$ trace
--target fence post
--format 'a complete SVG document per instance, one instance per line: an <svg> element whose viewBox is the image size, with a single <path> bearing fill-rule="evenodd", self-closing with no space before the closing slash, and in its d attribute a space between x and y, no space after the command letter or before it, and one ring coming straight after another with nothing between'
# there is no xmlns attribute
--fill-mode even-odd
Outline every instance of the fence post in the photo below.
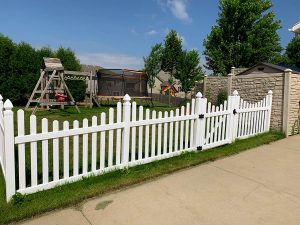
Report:
<svg viewBox="0 0 300 225"><path fill-rule="evenodd" d="M268 132L270 129L271 116L272 106L272 94L273 94L272 90L269 90L268 93L266 101L267 101L268 112L267 115L267 122L266 131Z"/></svg>
<svg viewBox="0 0 300 225"><path fill-rule="evenodd" d="M5 146L5 170L6 194L6 198L8 202L15 193L15 166L14 145L14 123L13 112L12 110L13 106L10 100L7 99L4 104L4 110L5 108L4 114Z"/></svg>
<svg viewBox="0 0 300 225"><path fill-rule="evenodd" d="M239 108L240 98L240 97L238 94L237 90L235 90L232 96L228 96L228 109L230 113L229 116L229 123L227 123L228 132L227 134L230 141L230 143L235 141L236 136L237 137L238 119L238 114L237 112Z"/></svg>
<svg viewBox="0 0 300 225"><path fill-rule="evenodd" d="M207 104L207 99L202 96L201 92L198 92L196 95L195 108L195 114L197 117L195 121L194 134L194 147L198 149L196 150L202 150L205 140L205 116Z"/></svg>
<svg viewBox="0 0 300 225"><path fill-rule="evenodd" d="M124 126L122 134L122 154L121 152L122 160L121 162L123 168L128 166L129 155L129 151L130 133L130 117L131 105L130 101L131 99L129 95L127 94L126 94L123 99L123 120Z"/></svg>

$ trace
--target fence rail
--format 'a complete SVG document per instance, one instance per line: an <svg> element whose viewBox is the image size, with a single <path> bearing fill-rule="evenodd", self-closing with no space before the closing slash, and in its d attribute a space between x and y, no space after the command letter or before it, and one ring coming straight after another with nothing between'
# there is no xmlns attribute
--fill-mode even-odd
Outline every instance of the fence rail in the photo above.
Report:
<svg viewBox="0 0 300 225"><path fill-rule="evenodd" d="M141 107L137 108L136 103L131 101L128 95L124 96L123 103L119 102L116 109L110 108L107 118L105 113L101 113L100 117L93 116L91 122L84 118L81 124L76 120L72 122L65 121L61 124L56 120L49 124L47 117L38 122L35 115L30 116L30 125L27 133L25 127L24 111L19 109L15 118L12 110L13 106L9 100L5 100L4 107L1 94L0 97L0 161L5 180L7 202L17 192L27 194L51 188L65 183L79 180L83 177L91 175L98 175L109 171L151 162L178 155L185 151L203 150L230 143L237 138L245 138L269 130L272 100L272 90L262 101L255 103L249 103L242 100L236 91L221 106L215 106L210 103L199 92L191 102L173 111L157 112ZM17 119L17 134L14 136L14 118Z"/></svg>

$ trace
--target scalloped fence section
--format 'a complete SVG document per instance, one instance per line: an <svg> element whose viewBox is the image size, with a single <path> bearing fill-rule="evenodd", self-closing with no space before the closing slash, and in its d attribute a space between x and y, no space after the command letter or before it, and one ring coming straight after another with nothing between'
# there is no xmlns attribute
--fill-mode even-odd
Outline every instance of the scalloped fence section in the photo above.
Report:
<svg viewBox="0 0 300 225"><path fill-rule="evenodd" d="M187 151L202 151L219 146L232 143L235 139L246 138L261 133L269 131L272 100L272 90L268 93L264 99L255 103L250 103L242 100L236 90L222 105L216 106L207 101L200 92L186 105L173 111L157 112L155 110L145 109L141 106L137 107L136 103L131 101L130 96L124 95L123 103L119 102L116 108L110 108L107 116L104 112L97 116L92 117L91 122L86 119L79 121L65 121L61 123L55 120L51 124L46 117L38 121L35 115L30 116L29 128L25 129L24 111L20 109L15 114L12 110L13 104L7 99L3 105L2 95L0 99L0 161L5 180L7 202L17 192L24 194L32 193L52 188L58 185L76 181L91 175L99 175L110 171L147 163L175 156ZM14 120L17 120L17 131L14 135Z"/></svg>

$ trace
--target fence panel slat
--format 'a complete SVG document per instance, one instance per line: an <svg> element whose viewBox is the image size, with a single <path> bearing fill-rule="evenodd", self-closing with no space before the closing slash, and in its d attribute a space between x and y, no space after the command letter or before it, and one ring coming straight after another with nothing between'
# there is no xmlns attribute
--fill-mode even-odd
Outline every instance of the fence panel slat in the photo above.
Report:
<svg viewBox="0 0 300 225"><path fill-rule="evenodd" d="M175 152L178 151L178 135L179 123L177 120L175 123L175 127L174 142L174 150ZM179 115L179 111L178 107L175 111L175 115L178 119Z"/></svg>
<svg viewBox="0 0 300 225"><path fill-rule="evenodd" d="M145 154L144 152L145 156L145 158L146 160L149 156L149 125L146 125L145 128ZM150 119L150 110L148 109L146 109L146 121L149 121Z"/></svg>
<svg viewBox="0 0 300 225"><path fill-rule="evenodd" d="M121 129L117 129L116 134L116 165L120 165L121 155ZM117 104L117 123L120 123L122 119L122 104L123 103L119 102Z"/></svg>
<svg viewBox="0 0 300 225"><path fill-rule="evenodd" d="M25 160L25 144L19 144L18 147L19 166L19 187L20 189L24 189L26 186L26 179ZM17 113L18 121L18 136L21 136L25 135L25 131L24 116L24 111L20 109L19 109Z"/></svg>
<svg viewBox="0 0 300 225"><path fill-rule="evenodd" d="M53 180L55 181L59 180L59 139L57 138L55 139L53 139ZM57 120L54 120L53 123L53 132L58 131L59 129L59 124Z"/></svg>
<svg viewBox="0 0 300 225"><path fill-rule="evenodd" d="M31 155L31 186L35 186L38 184L37 167L37 142L32 142L30 143ZM30 118L30 134L36 134L36 117L35 115L31 115Z"/></svg>
<svg viewBox="0 0 300 225"><path fill-rule="evenodd" d="M108 158L108 165L110 168L113 164L113 154L114 138L114 132L115 131L111 130L109 132L109 146L108 155L109 153ZM113 124L114 122L114 110L115 109L111 108L109 110L109 124Z"/></svg>
<svg viewBox="0 0 300 225"><path fill-rule="evenodd" d="M88 134L83 134L82 141L83 139L82 150L83 154L82 161L83 165L83 169L82 173L85 174L88 172ZM89 127L88 126L88 119L84 118L86 119L83 119L83 128Z"/></svg>
<svg viewBox="0 0 300 225"><path fill-rule="evenodd" d="M163 149L163 153L164 155L167 154L168 137L168 123L164 123L164 136ZM166 110L164 113L164 118L168 118L168 113Z"/></svg>
<svg viewBox="0 0 300 225"><path fill-rule="evenodd" d="M42 140L42 167L43 181L44 185L46 182L47 184L49 180L48 161L49 163L48 154L48 140L44 140L43 142ZM45 118L43 118L42 121L42 133L47 133L48 131L48 120Z"/></svg>
<svg viewBox="0 0 300 225"><path fill-rule="evenodd" d="M156 142L156 126L154 123L152 126L152 131L151 136L152 140L151 143L151 157L154 157L155 156ZM156 119L156 112L154 109L152 112L152 119Z"/></svg>
<svg viewBox="0 0 300 225"><path fill-rule="evenodd" d="M68 178L69 176L69 137L64 137L63 140L63 147L64 149L63 153L63 157L64 165L63 163L64 171L64 178ZM69 129L69 123L68 121L64 121L63 124L63 129L64 131L68 131Z"/></svg>
<svg viewBox="0 0 300 225"><path fill-rule="evenodd" d="M132 136L131 143L131 161L135 161L136 149L136 127L132 127L131 138ZM136 121L136 102L133 102L132 105L132 117L131 121Z"/></svg>
<svg viewBox="0 0 300 225"><path fill-rule="evenodd" d="M170 122L169 129L169 152L170 154L173 150L173 122ZM174 117L174 112L172 109L170 112L170 117Z"/></svg>
<svg viewBox="0 0 300 225"><path fill-rule="evenodd" d="M187 149L189 145L189 120L186 120L185 125L185 139L184 148ZM188 102L186 105L186 115L190 115L190 105Z"/></svg>
<svg viewBox="0 0 300 225"><path fill-rule="evenodd" d="M93 133L92 134L92 157L91 155L92 159L91 160L92 164L91 169L92 167L92 171L96 171L97 155L97 133L95 132ZM92 126L97 126L97 116L93 116L92 119Z"/></svg>
<svg viewBox="0 0 300 225"><path fill-rule="evenodd" d="M139 138L138 142L139 140L138 149L138 160L141 160L143 156L143 126L139 126ZM143 108L141 105L139 108L139 121L142 121L143 119Z"/></svg>
<svg viewBox="0 0 300 225"><path fill-rule="evenodd" d="M211 117L208 117L206 123L206 144L209 144L210 142L210 136L211 126L211 122L210 124ZM208 102L207 107L207 113L210 113L211 111L211 102Z"/></svg>
<svg viewBox="0 0 300 225"><path fill-rule="evenodd" d="M224 113L222 120L223 120L222 135L222 140L225 140L226 136L226 130L228 133L228 127L226 127L228 119L228 113L227 115L225 114ZM227 109L228 111L227 105L227 101L224 101L223 109L226 111Z"/></svg>
<svg viewBox="0 0 300 225"><path fill-rule="evenodd" d="M194 133L193 135L194 127L194 120L192 119L190 123L190 131L189 129L190 134L189 147L191 148L193 147L194 139L193 141ZM194 115L195 113L195 99L192 99L191 102L191 115Z"/></svg>
<svg viewBox="0 0 300 225"><path fill-rule="evenodd" d="M100 170L104 169L105 167L105 144L106 146L105 139L105 131L101 131L103 132L100 132L100 139L101 137L100 144ZM103 111L101 114L101 125L105 125L106 123L106 115Z"/></svg>
<svg viewBox="0 0 300 225"><path fill-rule="evenodd" d="M183 119L180 123L180 144L179 149L180 151L183 150L184 134L184 123ZM185 108L183 105L181 108L181 117L184 117Z"/></svg>
<svg viewBox="0 0 300 225"><path fill-rule="evenodd" d="M73 137L73 176L77 176L79 173L79 137L80 136L76 135L74 136ZM79 128L79 122L80 121L76 120L74 121L73 122L73 129L75 129Z"/></svg>
<svg viewBox="0 0 300 225"><path fill-rule="evenodd" d="M157 143L157 155L160 156L161 154L161 141L162 129L162 125L160 122L158 125ZM158 113L158 118L161 119L162 117L162 113L160 110Z"/></svg>

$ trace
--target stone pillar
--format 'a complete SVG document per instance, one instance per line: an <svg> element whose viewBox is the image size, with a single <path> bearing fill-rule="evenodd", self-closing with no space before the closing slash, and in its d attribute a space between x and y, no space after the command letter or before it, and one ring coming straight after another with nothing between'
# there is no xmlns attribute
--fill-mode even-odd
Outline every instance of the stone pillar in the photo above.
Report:
<svg viewBox="0 0 300 225"><path fill-rule="evenodd" d="M290 69L286 69L284 72L284 93L283 110L283 125L282 129L285 134L285 135L287 138L290 133L289 128L289 120L290 102L290 94L291 78L292 70Z"/></svg>
<svg viewBox="0 0 300 225"><path fill-rule="evenodd" d="M235 67L233 65L231 68L231 72L229 72L233 75L235 75ZM231 94L231 93L230 92L230 94Z"/></svg>
<svg viewBox="0 0 300 225"><path fill-rule="evenodd" d="M228 82L227 87L227 95L229 96L232 92L232 81L234 74L233 73L229 73L228 75L228 79L227 84Z"/></svg>
<svg viewBox="0 0 300 225"><path fill-rule="evenodd" d="M203 86L203 96L205 97L206 96L207 82L207 75L204 75Z"/></svg>

